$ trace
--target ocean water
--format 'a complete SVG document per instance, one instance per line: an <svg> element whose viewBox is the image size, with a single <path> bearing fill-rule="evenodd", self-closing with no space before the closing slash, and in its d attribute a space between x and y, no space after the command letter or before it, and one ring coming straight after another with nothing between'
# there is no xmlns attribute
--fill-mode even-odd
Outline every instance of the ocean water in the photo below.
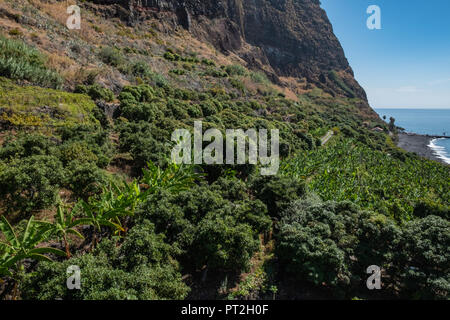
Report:
<svg viewBox="0 0 450 320"><path fill-rule="evenodd" d="M394 117L396 125L406 129L404 131L413 133L433 135L443 135L450 136L450 109L374 109L381 117L386 116L386 121L389 122L389 117ZM433 150L435 154L446 162L450 164L450 139L435 139L430 142L429 147Z"/></svg>

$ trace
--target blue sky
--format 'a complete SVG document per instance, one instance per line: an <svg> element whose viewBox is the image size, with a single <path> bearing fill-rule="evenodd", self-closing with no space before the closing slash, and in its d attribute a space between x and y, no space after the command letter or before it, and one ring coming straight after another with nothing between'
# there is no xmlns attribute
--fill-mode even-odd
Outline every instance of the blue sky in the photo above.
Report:
<svg viewBox="0 0 450 320"><path fill-rule="evenodd" d="M321 0L322 6L326 11L331 22L335 33L339 39L357 79L367 92L370 104L375 108L450 108L450 0ZM381 30L369 30L366 25L367 18L371 16L365 12L370 5L378 5L381 10Z"/></svg>

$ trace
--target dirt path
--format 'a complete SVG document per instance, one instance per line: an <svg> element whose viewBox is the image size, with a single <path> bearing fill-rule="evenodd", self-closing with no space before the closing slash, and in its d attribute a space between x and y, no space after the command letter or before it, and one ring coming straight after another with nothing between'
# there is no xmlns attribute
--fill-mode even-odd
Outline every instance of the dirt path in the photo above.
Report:
<svg viewBox="0 0 450 320"><path fill-rule="evenodd" d="M321 144L322 146L326 144L333 135L334 134L332 130L330 130L330 132L329 130L325 136L321 138Z"/></svg>

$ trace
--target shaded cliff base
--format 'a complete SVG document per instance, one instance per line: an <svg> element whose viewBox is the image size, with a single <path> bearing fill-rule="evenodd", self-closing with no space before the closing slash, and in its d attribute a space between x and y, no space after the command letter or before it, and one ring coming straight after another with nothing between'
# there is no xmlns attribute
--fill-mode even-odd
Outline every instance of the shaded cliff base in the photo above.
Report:
<svg viewBox="0 0 450 320"><path fill-rule="evenodd" d="M397 146L409 152L413 152L422 157L432 160L437 161L444 164L448 164L444 160L439 157L436 154L433 149L429 147L431 141L439 137L427 135L422 135L410 133L398 133L398 141Z"/></svg>

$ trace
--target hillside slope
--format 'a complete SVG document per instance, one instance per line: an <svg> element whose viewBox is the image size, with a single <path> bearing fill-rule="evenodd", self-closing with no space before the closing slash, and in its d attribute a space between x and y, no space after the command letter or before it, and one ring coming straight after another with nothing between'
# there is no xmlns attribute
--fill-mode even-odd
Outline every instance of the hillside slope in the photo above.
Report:
<svg viewBox="0 0 450 320"><path fill-rule="evenodd" d="M223 53L233 52L245 60L251 68L266 70L273 80L280 83L279 77L293 77L306 80L305 88L311 83L328 92L353 96L366 100L365 92L353 78L353 72L335 35L328 19L318 0L304 0L300 1L288 0L271 1L267 0L249 1L236 0L218 1L198 1L192 0L184 1L174 0L170 1L112 0L94 0L93 2L103 4L118 4L129 12L125 17L119 9L116 14L133 25L150 18L156 18L170 28L183 27L197 38L212 44ZM345 90L337 84L330 75L332 71L337 72L350 90Z"/></svg>
<svg viewBox="0 0 450 320"><path fill-rule="evenodd" d="M407 153L394 146L395 135L369 106L363 89L358 85L324 11L316 0L225 0L221 1L167 0L109 0L81 1L81 30L67 29L67 6L76 1L42 0L3 0L0 7L0 299L244 299L399 298L449 299L450 275L449 167ZM279 129L279 173L263 177L260 164L175 165L171 162L172 134L177 128L192 131L196 121L201 121L204 129ZM375 264L383 267L383 291L366 290L367 266ZM82 269L82 290L67 290L67 267L75 265Z"/></svg>

